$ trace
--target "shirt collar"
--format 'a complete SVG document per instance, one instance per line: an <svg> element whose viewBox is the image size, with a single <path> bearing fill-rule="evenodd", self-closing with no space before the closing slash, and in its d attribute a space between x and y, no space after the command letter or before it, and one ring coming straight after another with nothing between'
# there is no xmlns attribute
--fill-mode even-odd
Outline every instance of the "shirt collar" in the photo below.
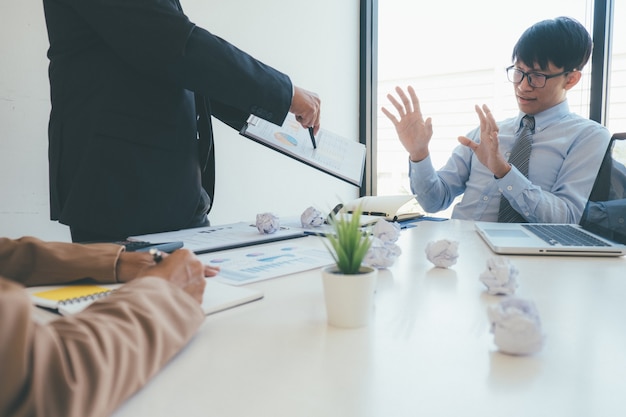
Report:
<svg viewBox="0 0 626 417"><path fill-rule="evenodd" d="M541 132L552 124L561 119L566 115L570 113L567 99L562 102L550 108L539 113L534 115L535 121L535 132ZM516 119L516 126L520 126L522 118L527 114L520 112L519 113Z"/></svg>

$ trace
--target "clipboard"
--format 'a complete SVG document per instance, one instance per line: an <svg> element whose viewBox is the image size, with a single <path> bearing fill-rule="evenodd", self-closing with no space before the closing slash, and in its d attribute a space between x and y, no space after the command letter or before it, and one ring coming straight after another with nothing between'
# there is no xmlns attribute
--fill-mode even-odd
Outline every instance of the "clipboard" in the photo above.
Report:
<svg viewBox="0 0 626 417"><path fill-rule="evenodd" d="M169 241L178 241L183 242L183 247L192 251L197 254L212 252L250 246L306 236L301 230L293 229L286 227L282 227L274 233L270 234L263 234L259 232L255 225L247 222L236 223L179 230L175 231L144 235L132 236L128 240L146 241L150 242Z"/></svg>
<svg viewBox="0 0 626 417"><path fill-rule="evenodd" d="M240 134L259 143L285 155L349 183L360 187L362 183L366 152L366 146L358 142L342 137L324 129L320 129L316 137L317 147L312 146L309 131L301 126L292 113L288 113L284 123L280 126L273 124L253 115L249 117Z"/></svg>

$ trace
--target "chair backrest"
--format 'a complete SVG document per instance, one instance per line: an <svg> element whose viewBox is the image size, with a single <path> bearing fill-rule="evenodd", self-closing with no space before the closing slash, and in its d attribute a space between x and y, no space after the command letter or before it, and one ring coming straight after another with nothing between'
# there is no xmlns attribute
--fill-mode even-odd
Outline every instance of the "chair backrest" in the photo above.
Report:
<svg viewBox="0 0 626 417"><path fill-rule="evenodd" d="M610 141L594 183L589 199L589 201L596 202L604 201L608 200L615 174L614 169L615 164L613 160L613 151L616 141L626 139L626 133L616 133L611 137Z"/></svg>
<svg viewBox="0 0 626 417"><path fill-rule="evenodd" d="M626 165L614 159L614 149L617 141L626 140L626 133L616 133L612 137L599 170L586 207L580 223L583 227L605 237L622 243L626 243L626 207Z"/></svg>

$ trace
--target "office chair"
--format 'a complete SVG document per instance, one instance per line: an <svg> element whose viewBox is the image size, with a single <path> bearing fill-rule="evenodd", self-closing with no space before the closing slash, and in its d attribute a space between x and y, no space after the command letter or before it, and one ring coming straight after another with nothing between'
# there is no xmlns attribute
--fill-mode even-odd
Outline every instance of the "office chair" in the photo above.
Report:
<svg viewBox="0 0 626 417"><path fill-rule="evenodd" d="M591 192L589 198L589 202L600 202L609 200L610 193L612 184L615 179L614 165L613 160L613 149L617 140L626 140L626 132L622 133L616 133L612 135Z"/></svg>
<svg viewBox="0 0 626 417"><path fill-rule="evenodd" d="M612 136L592 189L580 223L584 228L614 241L626 244L626 225L623 220L626 219L626 167L620 162L613 159L613 151L616 141L626 139L626 132L624 133L617 133ZM598 215L598 211L605 214ZM612 207L609 212L608 206Z"/></svg>

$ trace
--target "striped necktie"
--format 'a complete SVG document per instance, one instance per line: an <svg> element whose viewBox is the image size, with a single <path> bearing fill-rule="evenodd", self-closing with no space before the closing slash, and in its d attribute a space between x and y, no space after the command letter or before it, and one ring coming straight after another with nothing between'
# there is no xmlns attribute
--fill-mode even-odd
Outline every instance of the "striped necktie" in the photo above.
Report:
<svg viewBox="0 0 626 417"><path fill-rule="evenodd" d="M535 124L534 117L527 115L522 119L522 126L519 130L515 144L509 158L509 163L513 165L524 175L528 178L528 169L529 161L532 145L532 136L534 132ZM519 223L526 222L526 219L519 214L516 210L512 208L509 202L505 197L501 197L498 218L498 222Z"/></svg>

